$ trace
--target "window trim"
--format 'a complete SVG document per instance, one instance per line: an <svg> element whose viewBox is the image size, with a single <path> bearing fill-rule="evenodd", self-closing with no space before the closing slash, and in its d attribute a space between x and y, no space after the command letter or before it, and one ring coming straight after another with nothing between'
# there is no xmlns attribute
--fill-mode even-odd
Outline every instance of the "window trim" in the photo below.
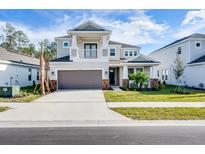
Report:
<svg viewBox="0 0 205 154"><path fill-rule="evenodd" d="M111 57L115 57L116 55L116 48L115 47L111 47L110 49L109 47L109 56ZM114 49L114 55L111 55L111 49Z"/></svg>
<svg viewBox="0 0 205 154"><path fill-rule="evenodd" d="M127 57L129 56L129 51L128 50L124 50L124 54L126 58ZM127 56L126 54L127 52Z"/></svg>
<svg viewBox="0 0 205 154"><path fill-rule="evenodd" d="M201 49L201 41L195 41L195 48L197 49ZM200 47L197 47L198 42L200 45Z"/></svg>
<svg viewBox="0 0 205 154"><path fill-rule="evenodd" d="M133 55L133 51L131 49L129 52L129 56L132 57ZM130 53L131 53L131 54L130 55Z"/></svg>
<svg viewBox="0 0 205 154"><path fill-rule="evenodd" d="M138 51L136 50L132 51L134 52L133 56L136 56L138 55ZM135 54L136 52L136 55Z"/></svg>
<svg viewBox="0 0 205 154"><path fill-rule="evenodd" d="M63 48L68 48L69 48L69 41L63 41ZM66 47L64 45L64 43L68 43L68 46Z"/></svg>

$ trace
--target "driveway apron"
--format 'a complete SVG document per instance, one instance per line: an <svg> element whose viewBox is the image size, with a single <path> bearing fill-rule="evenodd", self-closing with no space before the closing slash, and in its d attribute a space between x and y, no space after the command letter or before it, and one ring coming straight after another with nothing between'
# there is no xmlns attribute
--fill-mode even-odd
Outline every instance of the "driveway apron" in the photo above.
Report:
<svg viewBox="0 0 205 154"><path fill-rule="evenodd" d="M8 106L12 109L4 112L0 112L0 121L79 121L108 121L131 120L111 110L107 107L102 90L63 90L61 91L57 91L42 97L31 103L1 103L0 106Z"/></svg>

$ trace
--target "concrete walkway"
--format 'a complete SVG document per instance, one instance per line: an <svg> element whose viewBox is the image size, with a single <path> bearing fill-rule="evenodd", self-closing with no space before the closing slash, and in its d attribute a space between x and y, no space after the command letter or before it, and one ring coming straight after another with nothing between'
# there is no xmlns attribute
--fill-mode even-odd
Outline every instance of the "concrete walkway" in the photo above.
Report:
<svg viewBox="0 0 205 154"><path fill-rule="evenodd" d="M25 121L29 122L36 121L99 121L132 120L118 113L113 111L107 107L102 90L68 90L66 91L58 91L51 94L45 96L39 99L32 103L1 103L0 106L7 106L12 108L4 112L0 112L0 122L5 121L11 121L16 122L21 121L25 122Z"/></svg>
<svg viewBox="0 0 205 154"><path fill-rule="evenodd" d="M205 102L107 102L108 107L110 108L125 107L123 108L130 107L205 107Z"/></svg>

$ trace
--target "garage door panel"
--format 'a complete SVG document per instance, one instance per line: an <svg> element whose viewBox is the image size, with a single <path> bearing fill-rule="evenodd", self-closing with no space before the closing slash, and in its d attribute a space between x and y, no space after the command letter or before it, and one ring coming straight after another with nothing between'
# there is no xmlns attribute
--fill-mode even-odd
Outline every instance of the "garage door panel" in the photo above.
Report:
<svg viewBox="0 0 205 154"><path fill-rule="evenodd" d="M58 71L58 88L61 89L101 89L102 87L101 81L102 79L102 71L100 70L69 70L65 71Z"/></svg>

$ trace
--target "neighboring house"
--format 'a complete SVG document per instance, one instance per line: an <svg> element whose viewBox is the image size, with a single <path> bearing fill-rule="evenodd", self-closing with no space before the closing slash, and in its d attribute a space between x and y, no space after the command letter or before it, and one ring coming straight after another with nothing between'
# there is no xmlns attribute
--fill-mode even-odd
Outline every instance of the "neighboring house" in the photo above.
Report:
<svg viewBox="0 0 205 154"><path fill-rule="evenodd" d="M160 63L144 55L140 54L140 47L123 43L116 42L110 40L111 35L111 31L91 21L88 21L67 31L67 35L60 37L56 37L57 47L57 59L52 60L50 63L50 71L51 73L50 78L53 82L57 84L58 89L81 88L97 88L108 89L111 85L119 86L123 86L128 84L128 73L139 71L143 71L147 72L150 77L152 77L152 67Z"/></svg>
<svg viewBox="0 0 205 154"><path fill-rule="evenodd" d="M33 85L34 83L38 83L39 81L39 60L35 58L26 56L16 52L7 51L6 49L0 48L0 86L20 85L21 87Z"/></svg>
<svg viewBox="0 0 205 154"><path fill-rule="evenodd" d="M200 88L205 88L205 34L200 34L196 33L178 40L170 44L151 53L149 56L156 59L156 60L160 61L160 65L154 68L154 77L160 79L158 80L164 81L168 84L176 85L177 83L173 72L174 66L174 62L178 54L181 58L185 67L184 73L180 80L181 80L181 84L184 85L191 87Z"/></svg>

